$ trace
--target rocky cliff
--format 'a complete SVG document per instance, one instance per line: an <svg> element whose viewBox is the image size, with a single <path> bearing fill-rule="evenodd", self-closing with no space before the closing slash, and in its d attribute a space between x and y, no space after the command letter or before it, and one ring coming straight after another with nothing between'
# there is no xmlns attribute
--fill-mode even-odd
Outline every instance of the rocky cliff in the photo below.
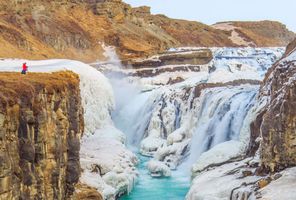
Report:
<svg viewBox="0 0 296 200"><path fill-rule="evenodd" d="M33 73L23 76L17 73L0 73L0 164L0 199L66 199L74 192L74 186L78 181L81 172L79 160L80 140L84 127L83 114L81 102L78 76L69 72L62 72L51 74Z"/></svg>
<svg viewBox="0 0 296 200"><path fill-rule="evenodd" d="M259 125L259 131L252 131L261 137L261 157L264 167L265 167L272 171L278 171L288 167L295 166L296 164L296 136L295 132L296 128L295 124L296 120L296 114L295 110L296 100L296 82L295 78L296 70L296 41L295 41L289 45L283 59L278 62L271 68L266 77L261 90L260 99L267 99L268 103L267 104L255 122Z"/></svg>
<svg viewBox="0 0 296 200"><path fill-rule="evenodd" d="M126 59L145 56L157 53L171 47L188 46L204 46L208 47L217 46L280 46L285 45L295 37L294 33L288 31L285 26L278 23L268 23L264 22L250 23L235 31L234 36L239 38L240 42L233 40L233 30L216 27L212 27L201 23L189 21L171 19L162 15L151 15L149 7L133 8L120 0L73 0L69 1L63 0L56 1L42 0L18 0L10 1L0 0L0 40L1 44L0 53L0 57L12 57L38 59L47 58L68 58L86 61L92 61L103 58L103 51L101 44L103 43L117 47L117 51L122 59Z"/></svg>

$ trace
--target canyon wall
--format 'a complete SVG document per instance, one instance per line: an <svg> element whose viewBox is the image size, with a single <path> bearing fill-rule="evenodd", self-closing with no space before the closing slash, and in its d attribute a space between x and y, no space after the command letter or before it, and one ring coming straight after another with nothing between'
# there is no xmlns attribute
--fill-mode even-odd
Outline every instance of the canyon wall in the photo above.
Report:
<svg viewBox="0 0 296 200"><path fill-rule="evenodd" d="M296 164L296 136L295 132L296 126L296 114L295 110L296 100L296 88L295 86L296 82L295 78L296 70L296 46L295 41L289 45L283 59L276 63L269 71L260 90L260 99L268 98L268 102L261 114L254 123L259 124L259 131L252 131L261 137L261 158L264 165L266 167L272 171L278 171L288 167L295 166Z"/></svg>
<svg viewBox="0 0 296 200"><path fill-rule="evenodd" d="M69 1L63 0L56 1L40 0L20 0L10 1L0 0L0 41L2 45L0 49L0 57L12 57L34 59L57 58L68 58L90 62L104 58L103 54L102 43L116 47L120 58L124 60L132 58L144 57L150 55L161 52L172 47L188 46L209 47L218 47L225 46L229 47L246 46L285 46L295 37L294 33L289 31L284 25L276 22L260 22L238 23L231 26L236 28L225 28L225 26L210 26L197 22L182 20L171 19L163 15L151 15L149 7L145 7L133 8L120 0L90 0L86 1L78 0L73 0Z"/></svg>
<svg viewBox="0 0 296 200"><path fill-rule="evenodd" d="M0 164L0 199L65 199L72 195L74 191L74 186L78 181L81 173L79 158L80 140L84 127L83 113L81 102L78 76L69 72L62 72L53 74L33 73L23 76L17 73L0 73Z"/></svg>

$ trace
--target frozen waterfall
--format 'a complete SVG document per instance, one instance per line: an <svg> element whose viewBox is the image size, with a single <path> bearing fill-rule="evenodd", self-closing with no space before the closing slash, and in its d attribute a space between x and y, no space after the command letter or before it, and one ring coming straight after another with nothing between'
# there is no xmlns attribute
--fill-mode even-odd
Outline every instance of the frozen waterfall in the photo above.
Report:
<svg viewBox="0 0 296 200"><path fill-rule="evenodd" d="M249 125L251 118L256 106L256 98L259 88L259 82L263 77L266 71L283 52L281 48L262 49L244 48L211 48L215 58L209 63L201 66L199 72L185 72L172 71L176 66L162 66L171 70L165 71L161 74L149 77L137 77L133 75L138 69L112 68L114 74L106 74L112 84L115 96L116 108L111 115L114 125L126 135L126 145L141 159L138 168L140 174L136 185L131 195L126 195L121 199L164 199L174 196L176 200L184 199L184 193L188 191L191 167L199 168L216 162L223 161L241 153L241 146L247 143L241 134L248 134L244 127ZM185 81L170 85L167 80L174 79L181 76ZM170 175L172 176L158 179L153 178L148 175L157 176ZM167 190L171 193L168 197ZM171 184L178 187L170 187ZM180 189L177 193L176 188ZM197 161L202 163L196 164Z"/></svg>
<svg viewBox="0 0 296 200"><path fill-rule="evenodd" d="M240 131L246 116L248 112L252 107L254 103L254 100L258 90L257 86L252 87L248 86L243 86L241 87L219 88L207 89L202 92L200 104L202 105L198 111L197 122L193 136L191 140L190 151L189 157L185 163L190 166L194 164L200 155L204 152L210 149L216 145L231 140L239 140Z"/></svg>

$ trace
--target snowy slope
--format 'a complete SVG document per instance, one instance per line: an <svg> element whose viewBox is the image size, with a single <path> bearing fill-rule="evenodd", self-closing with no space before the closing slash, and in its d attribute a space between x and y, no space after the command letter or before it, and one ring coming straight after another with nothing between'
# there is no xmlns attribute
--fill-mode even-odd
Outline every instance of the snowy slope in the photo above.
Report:
<svg viewBox="0 0 296 200"><path fill-rule="evenodd" d="M267 186L264 188L260 190L262 200L280 200L278 199L292 200L296 199L296 195L295 191L296 185L296 168L294 167L295 168L290 168L285 170L280 173L281 177L278 179L272 182Z"/></svg>
<svg viewBox="0 0 296 200"><path fill-rule="evenodd" d="M21 67L23 62L26 62L29 67L29 72L50 72L64 70L69 70L79 74L81 80L80 84L81 92L82 102L84 109L84 115L86 127L85 132L87 134L92 133L97 129L107 124L111 124L111 119L109 113L113 109L114 103L113 96L113 92L112 88L105 77L99 72L93 68L83 63L78 61L66 60L54 60L36 61L9 59L4 60L0 60L0 71L10 71L21 72Z"/></svg>

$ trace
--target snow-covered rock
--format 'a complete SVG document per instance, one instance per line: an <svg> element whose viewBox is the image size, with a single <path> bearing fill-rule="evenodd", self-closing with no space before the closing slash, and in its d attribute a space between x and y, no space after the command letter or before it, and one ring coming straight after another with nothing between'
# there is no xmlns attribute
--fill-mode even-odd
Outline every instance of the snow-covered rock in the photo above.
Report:
<svg viewBox="0 0 296 200"><path fill-rule="evenodd" d="M101 129L99 129L92 135L82 138L82 144L80 153L81 159L81 165L84 170L81 178L82 182L94 187L103 192L104 197L108 199L115 199L116 195L131 191L132 188L137 176L136 166L138 161L136 156L130 151L126 147L124 143L125 139L125 135L120 131L114 127L109 125Z"/></svg>
<svg viewBox="0 0 296 200"><path fill-rule="evenodd" d="M233 141L229 141L219 144L208 151L203 153L198 159L194 165L193 164L192 170L193 174L195 174L205 170L205 168L212 166L210 165L220 164L242 155L241 148L241 144L239 141L235 141L231 140Z"/></svg>
<svg viewBox="0 0 296 200"><path fill-rule="evenodd" d="M84 108L85 130L85 134L91 134L96 130L108 124L112 123L110 115L111 110L114 108L114 97L112 88L107 78L101 73L92 67L88 65L78 61L68 60L44 60L36 61L16 59L5 59L0 61L0 71L11 71L20 72L21 70L22 63L27 62L29 74L31 72L45 72L64 71L69 70L74 72L78 74L80 78L80 86L81 92L82 104Z"/></svg>
<svg viewBox="0 0 296 200"><path fill-rule="evenodd" d="M163 139L159 137L154 137L156 136L151 135L141 141L140 148L140 153L145 156L153 156L155 152L156 152L159 147L163 146L163 145L166 141Z"/></svg>
<svg viewBox="0 0 296 200"><path fill-rule="evenodd" d="M244 161L234 162L214 167L200 173L195 177L193 181L190 189L186 197L186 200L227 200L231 199L231 195L234 188L238 188L251 183L256 183L261 178L256 176L248 176L244 177L242 174L243 171L248 169L245 164L250 160L242 160Z"/></svg>
<svg viewBox="0 0 296 200"><path fill-rule="evenodd" d="M171 171L169 167L162 162L155 160L150 160L147 165L147 167L151 175L151 176L156 177L167 177L171 176Z"/></svg>
<svg viewBox="0 0 296 200"><path fill-rule="evenodd" d="M257 195L261 197L260 199L265 200L280 200L278 199L292 200L296 199L296 195L295 191L296 185L296 167L292 168L290 168L283 171L281 173L282 176L278 179L273 181L268 185L259 191L260 195Z"/></svg>

